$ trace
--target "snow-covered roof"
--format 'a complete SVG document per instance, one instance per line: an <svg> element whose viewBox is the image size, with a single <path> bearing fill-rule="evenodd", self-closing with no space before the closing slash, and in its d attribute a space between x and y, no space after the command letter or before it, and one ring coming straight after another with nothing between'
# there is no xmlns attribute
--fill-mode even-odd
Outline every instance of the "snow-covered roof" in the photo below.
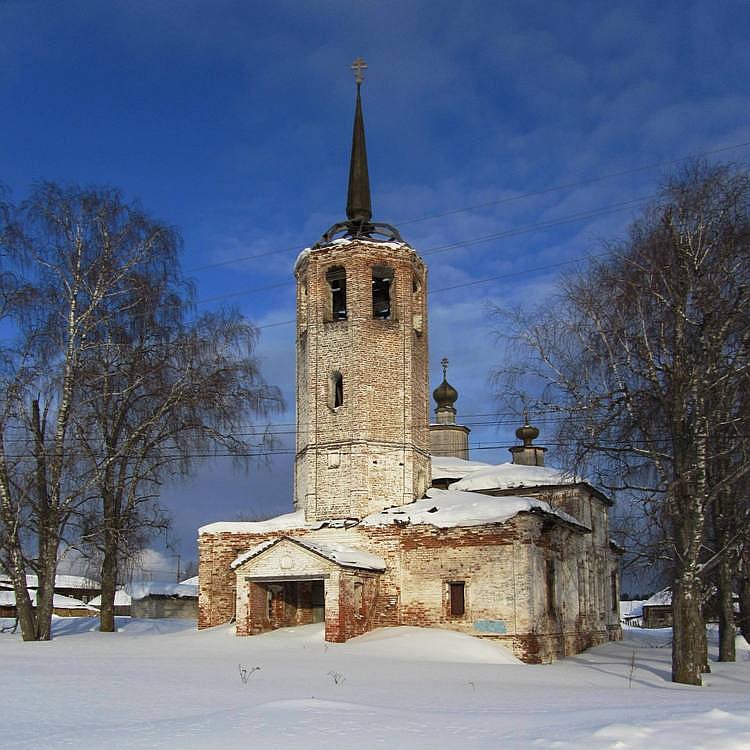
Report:
<svg viewBox="0 0 750 750"><path fill-rule="evenodd" d="M192 577L179 582L182 584L187 585L193 585L197 586L199 583L199 578L197 575Z"/></svg>
<svg viewBox="0 0 750 750"><path fill-rule="evenodd" d="M131 596L123 589L118 589L115 591L114 604L116 606L131 606ZM91 599L89 603L91 606L100 607L101 605L102 596L100 595Z"/></svg>
<svg viewBox="0 0 750 750"><path fill-rule="evenodd" d="M541 485L549 485L570 484L576 482L576 478L559 469L554 469L549 466L524 466L520 464L505 463L474 471L450 485L451 490L467 490L473 492L480 492L484 490L505 490L520 487L537 487Z"/></svg>
<svg viewBox="0 0 750 750"><path fill-rule="evenodd" d="M342 566L366 570L383 571L386 567L385 560L362 550L334 543L322 543L314 540L292 537L282 537L278 539L265 541L237 557L231 564L231 568L235 569L259 554L285 539L293 542Z"/></svg>
<svg viewBox="0 0 750 750"><path fill-rule="evenodd" d="M199 527L199 534L228 532L233 533L258 533L268 531L280 531L312 527L305 522L303 510L293 512L265 520L253 522L216 522Z"/></svg>
<svg viewBox="0 0 750 750"><path fill-rule="evenodd" d="M335 543L322 543L309 539L291 538L295 541L314 552L343 566L369 570L380 571L385 570L386 566L385 562L382 558L367 552Z"/></svg>
<svg viewBox="0 0 750 750"><path fill-rule="evenodd" d="M450 485L450 491L456 493L456 497L465 492L470 496L458 501L463 510L455 516L468 519L464 522L451 520L444 525L474 525L487 522L502 522L519 512L526 511L531 507L550 512L571 523L581 526L573 517L552 508L541 501L516 496L503 498L491 497L489 507L475 496L484 490L507 489L542 486L554 486L574 483L580 480L556 468L535 466L527 466L510 463L494 465L451 457L432 456L432 479L463 477ZM306 523L302 509L259 522L216 522L201 527L198 533L260 533L274 531L291 531L297 529L314 529L332 525L333 521ZM434 514L418 515L424 503L425 512L434 506L434 502L429 502L433 492L445 492L434 488L427 491L428 500L388 509L371 515L362 520L363 525L379 525L392 515L399 519L404 519L405 507L411 509L410 523L430 523L436 526ZM483 507L476 521L470 507ZM346 526L346 520L338 519L339 525ZM439 518L447 518L444 513ZM351 525L357 525L354 519Z"/></svg>
<svg viewBox="0 0 750 750"><path fill-rule="evenodd" d="M642 606L645 600L621 600L619 603L619 611L621 619L642 617Z"/></svg>
<svg viewBox="0 0 750 750"><path fill-rule="evenodd" d="M155 596L163 596L183 598L192 598L198 596L198 586L167 582L150 581L148 582L133 582L125 587L126 592L135 600L142 599L152 595Z"/></svg>
<svg viewBox="0 0 750 750"><path fill-rule="evenodd" d="M100 583L93 579L77 575L63 574L59 574L55 576L55 588L100 589ZM38 588L38 577L34 574L26 574L26 584L28 588ZM0 584L7 586L12 586L11 578L6 574L0 574Z"/></svg>
<svg viewBox="0 0 750 750"><path fill-rule="evenodd" d="M88 610L94 610L94 607L79 600L74 598L65 596L58 594L53 594L53 606L57 608L77 609Z"/></svg>
<svg viewBox="0 0 750 750"><path fill-rule="evenodd" d="M495 466L491 466L471 472L458 481L451 484L449 488L457 490L478 491L494 489L506 489L538 486L543 485L557 485L574 483L578 480L573 476L556 468L540 466L528 466L510 463L504 463Z"/></svg>
<svg viewBox="0 0 750 750"><path fill-rule="evenodd" d="M433 480L446 479L456 479L464 477L468 474L480 470L492 468L491 464L474 461L466 460L454 457L431 456L431 474Z"/></svg>
<svg viewBox="0 0 750 750"><path fill-rule="evenodd" d="M432 456L432 479L450 479L457 476L461 478L449 485L451 490L466 490L472 492L486 492L490 490L501 490L520 489L524 487L534 487L587 484L590 491L606 504L611 505L612 501L588 483L586 479L569 472L549 466L526 466L509 462L495 465L463 460L459 458L444 458Z"/></svg>
<svg viewBox="0 0 750 750"><path fill-rule="evenodd" d="M654 606L671 605L672 601L672 592L670 588L665 588L655 593L647 600L643 604L643 606Z"/></svg>
<svg viewBox="0 0 750 750"><path fill-rule="evenodd" d="M296 259L293 268L296 269L303 259L309 255L311 251L311 247L305 247L299 254Z"/></svg>
<svg viewBox="0 0 750 750"><path fill-rule="evenodd" d="M77 599L57 594L53 594L53 608L77 609L95 611L94 607ZM15 606L16 602L15 591L0 591L0 606ZM29 590L33 605L36 606L36 598L37 592L34 590Z"/></svg>
<svg viewBox="0 0 750 750"><path fill-rule="evenodd" d="M262 552L277 543L280 539L268 539L258 544L235 558L230 565L230 569L235 569Z"/></svg>
<svg viewBox="0 0 750 750"><path fill-rule="evenodd" d="M400 506L395 506L368 516L362 520L362 525L375 526L396 523L427 524L442 528L481 525L491 523L503 523L523 512L541 512L554 516L567 523L586 530L577 520L565 512L553 508L545 501L529 497L509 496L496 497L474 492L430 488L427 493L427 499Z"/></svg>

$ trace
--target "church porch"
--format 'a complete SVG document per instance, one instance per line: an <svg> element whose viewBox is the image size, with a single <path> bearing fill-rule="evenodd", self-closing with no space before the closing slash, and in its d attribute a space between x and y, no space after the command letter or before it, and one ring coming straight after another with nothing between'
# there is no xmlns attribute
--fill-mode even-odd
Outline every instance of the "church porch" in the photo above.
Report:
<svg viewBox="0 0 750 750"><path fill-rule="evenodd" d="M253 635L274 629L325 621L325 640L332 642L342 642L371 629L380 576L385 566L381 560L367 553L338 545L325 545L306 540L285 537L265 542L237 558L233 565L237 579L236 594L236 635Z"/></svg>

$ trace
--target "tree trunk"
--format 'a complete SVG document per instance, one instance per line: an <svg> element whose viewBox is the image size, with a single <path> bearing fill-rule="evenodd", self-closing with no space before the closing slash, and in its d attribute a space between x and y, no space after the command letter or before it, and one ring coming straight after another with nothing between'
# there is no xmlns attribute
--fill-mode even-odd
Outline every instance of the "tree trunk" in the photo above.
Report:
<svg viewBox="0 0 750 750"><path fill-rule="evenodd" d="M101 597L100 620L100 632L116 632L114 601L117 585L117 563L118 553L116 539L110 539L115 535L108 522L105 531L105 540L101 572Z"/></svg>
<svg viewBox="0 0 750 750"><path fill-rule="evenodd" d="M736 658L735 647L735 629L733 605L732 574L729 559L725 556L719 564L717 574L719 616L719 661L735 662Z"/></svg>
<svg viewBox="0 0 750 750"><path fill-rule="evenodd" d="M23 641L37 641L37 624L36 615L26 582L25 567L16 547L12 552L13 560L11 575L14 587L16 606L16 613L21 629ZM14 540L15 545L19 543Z"/></svg>
<svg viewBox="0 0 750 750"><path fill-rule="evenodd" d="M44 525L40 527L40 544L37 571L38 585L36 615L37 625L37 640L47 641L52 639L52 620L54 601L54 592L59 541L56 518L48 517Z"/></svg>
<svg viewBox="0 0 750 750"><path fill-rule="evenodd" d="M686 571L677 579L672 598L673 622L672 682L701 686L701 676L706 661L705 654L705 628L700 605L700 583L697 578Z"/></svg>
<svg viewBox="0 0 750 750"><path fill-rule="evenodd" d="M32 403L32 424L35 446L34 452L35 468L36 499L38 520L38 547L36 613L36 640L51 640L52 636L51 624L54 601L54 591L59 541L59 530L56 506L51 495L48 477L47 452L45 446L45 425L41 413L39 400L35 399ZM57 483L53 487L59 490Z"/></svg>
<svg viewBox="0 0 750 750"><path fill-rule="evenodd" d="M750 547L745 543L741 556L739 583L739 629L746 641L750 644Z"/></svg>

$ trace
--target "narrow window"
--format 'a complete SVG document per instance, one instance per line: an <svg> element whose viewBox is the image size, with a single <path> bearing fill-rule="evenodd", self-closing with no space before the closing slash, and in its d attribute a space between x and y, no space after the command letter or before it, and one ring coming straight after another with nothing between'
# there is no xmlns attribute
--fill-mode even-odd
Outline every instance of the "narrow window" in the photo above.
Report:
<svg viewBox="0 0 750 750"><path fill-rule="evenodd" d="M449 584L449 607L450 615L454 617L463 616L465 613L465 582L453 582Z"/></svg>
<svg viewBox="0 0 750 750"><path fill-rule="evenodd" d="M618 612L619 608L617 578L617 574L614 570L611 574L611 588L612 610L614 612Z"/></svg>
<svg viewBox="0 0 750 750"><path fill-rule="evenodd" d="M378 319L390 319L391 315L391 288L393 280L393 269L385 266L374 266L372 273L372 300L373 318Z"/></svg>
<svg viewBox="0 0 750 750"><path fill-rule="evenodd" d="M307 278L302 278L299 284L299 313L298 318L300 325L300 329L304 332L307 328L307 309L308 305L307 282Z"/></svg>
<svg viewBox="0 0 750 750"><path fill-rule="evenodd" d="M422 290L422 286L418 277L414 274L412 281L412 304L413 328L418 335L421 335L423 328L423 313Z"/></svg>
<svg viewBox="0 0 750 750"><path fill-rule="evenodd" d="M329 269L326 274L326 279L329 285L331 298L331 320L343 320L347 319L346 280L346 273L343 267L337 266Z"/></svg>
<svg viewBox="0 0 750 750"><path fill-rule="evenodd" d="M331 375L331 404L334 409L343 405L344 396L343 385L343 379L341 373L337 371Z"/></svg>
<svg viewBox="0 0 750 750"><path fill-rule="evenodd" d="M553 560L546 560L546 602L547 612L551 615L555 613L556 604L555 597L555 564Z"/></svg>

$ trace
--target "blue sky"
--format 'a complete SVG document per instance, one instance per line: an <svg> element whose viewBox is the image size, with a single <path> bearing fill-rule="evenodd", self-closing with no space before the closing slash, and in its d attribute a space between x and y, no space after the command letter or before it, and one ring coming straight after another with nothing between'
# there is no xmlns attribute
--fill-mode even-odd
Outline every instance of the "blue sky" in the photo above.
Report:
<svg viewBox="0 0 750 750"><path fill-rule="evenodd" d="M514 426L488 424L499 407L491 396L488 374L506 355L494 339L488 308L492 303L514 309L550 296L563 264L599 251L602 240L620 237L671 163L694 153L747 164L750 153L750 5L746 0L709 2L352 2L150 0L45 2L0 0L0 179L18 200L39 180L119 186L154 215L181 228L185 243L183 266L196 280L203 307L234 304L262 328L259 350L267 379L283 387L291 410L274 418L280 432L292 430L294 361L292 265L297 253L343 216L354 99L351 60L360 55L369 63L363 94L375 220L396 224L429 265L431 385L440 381L439 359L450 358L449 380L460 390L459 417L471 427L474 459L505 461ZM164 489L183 558L194 557L195 529L204 522L287 510L291 501L291 455L281 455L243 476L222 463L205 465L195 478Z"/></svg>

